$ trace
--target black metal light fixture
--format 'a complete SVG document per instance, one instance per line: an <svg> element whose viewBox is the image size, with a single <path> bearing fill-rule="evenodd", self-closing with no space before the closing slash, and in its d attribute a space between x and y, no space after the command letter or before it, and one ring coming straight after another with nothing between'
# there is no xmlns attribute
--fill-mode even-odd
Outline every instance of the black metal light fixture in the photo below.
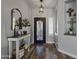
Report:
<svg viewBox="0 0 79 59"><path fill-rule="evenodd" d="M39 13L43 13L44 12L44 8L42 4L43 0L40 0L41 4L39 11Z"/></svg>

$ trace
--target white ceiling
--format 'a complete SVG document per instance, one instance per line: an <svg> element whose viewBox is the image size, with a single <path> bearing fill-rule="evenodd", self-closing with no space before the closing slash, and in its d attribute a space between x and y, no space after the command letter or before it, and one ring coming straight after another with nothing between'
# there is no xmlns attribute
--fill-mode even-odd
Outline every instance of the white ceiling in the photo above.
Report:
<svg viewBox="0 0 79 59"><path fill-rule="evenodd" d="M52 8L56 6L57 4L57 0L43 0L43 6L47 8ZM40 0L27 0L32 7L40 7L41 3L40 4Z"/></svg>

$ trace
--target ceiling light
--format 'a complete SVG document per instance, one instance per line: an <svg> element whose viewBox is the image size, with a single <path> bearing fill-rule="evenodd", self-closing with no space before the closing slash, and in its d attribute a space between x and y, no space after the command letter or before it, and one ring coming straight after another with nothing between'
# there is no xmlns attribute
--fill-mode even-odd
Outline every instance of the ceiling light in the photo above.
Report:
<svg viewBox="0 0 79 59"><path fill-rule="evenodd" d="M43 13L44 12L44 8L42 4L43 0L40 0L41 4L39 11L39 13Z"/></svg>
<svg viewBox="0 0 79 59"><path fill-rule="evenodd" d="M44 12L44 8L42 4L41 5L39 11L39 13L43 13Z"/></svg>

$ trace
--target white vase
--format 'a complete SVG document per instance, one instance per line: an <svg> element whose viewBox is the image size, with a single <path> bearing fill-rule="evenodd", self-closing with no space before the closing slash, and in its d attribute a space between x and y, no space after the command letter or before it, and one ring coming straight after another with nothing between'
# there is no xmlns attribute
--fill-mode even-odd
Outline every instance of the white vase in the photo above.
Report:
<svg viewBox="0 0 79 59"><path fill-rule="evenodd" d="M68 32L71 34L73 34L73 31Z"/></svg>

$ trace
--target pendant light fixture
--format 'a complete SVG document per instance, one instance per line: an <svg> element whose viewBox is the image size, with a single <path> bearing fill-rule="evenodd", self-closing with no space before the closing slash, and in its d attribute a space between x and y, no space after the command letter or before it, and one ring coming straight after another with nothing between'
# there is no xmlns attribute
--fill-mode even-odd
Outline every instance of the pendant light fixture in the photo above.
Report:
<svg viewBox="0 0 79 59"><path fill-rule="evenodd" d="M44 8L42 4L43 0L40 0L41 4L39 11L39 13L43 13L44 12Z"/></svg>

